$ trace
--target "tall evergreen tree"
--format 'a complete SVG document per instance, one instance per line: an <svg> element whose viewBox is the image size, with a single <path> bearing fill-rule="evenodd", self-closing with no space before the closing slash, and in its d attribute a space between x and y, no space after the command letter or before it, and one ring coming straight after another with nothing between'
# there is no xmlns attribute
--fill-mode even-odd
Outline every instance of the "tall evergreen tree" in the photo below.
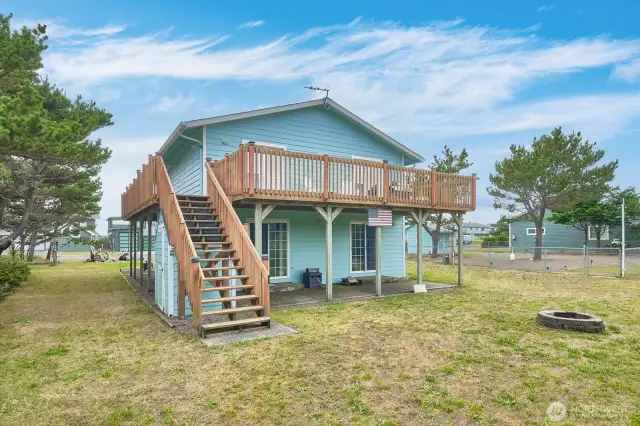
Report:
<svg viewBox="0 0 640 426"><path fill-rule="evenodd" d="M531 146L511 145L509 157L495 163L495 172L490 175L491 186L487 188L490 195L494 197L494 207L522 215L535 223L536 231L534 259L540 259L543 242L542 228L546 212L565 210L580 202L600 199L612 190L611 185L618 164L618 160L600 164L604 157L604 151L596 148L596 144L583 140L580 133L564 134L561 128L556 128L549 134L533 139Z"/></svg>

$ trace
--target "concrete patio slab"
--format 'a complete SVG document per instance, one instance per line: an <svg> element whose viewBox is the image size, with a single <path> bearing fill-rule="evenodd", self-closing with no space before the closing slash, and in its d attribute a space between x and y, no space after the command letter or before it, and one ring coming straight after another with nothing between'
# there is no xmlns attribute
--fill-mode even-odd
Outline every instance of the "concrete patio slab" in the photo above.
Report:
<svg viewBox="0 0 640 426"><path fill-rule="evenodd" d="M220 346L262 338L267 338L287 335L298 334L298 331L272 320L270 328L264 327L237 331L239 330L218 333L203 339L200 339L203 344L208 347Z"/></svg>
<svg viewBox="0 0 640 426"><path fill-rule="evenodd" d="M366 279L362 285L347 286L336 284L333 285L333 298L331 302L326 302L326 290L323 288L312 289L308 288L300 288L296 290L283 292L278 291L270 293L271 309L285 309L329 303L337 303L355 300L362 300L406 294L414 294L414 290L413 285L417 282L410 280L400 280L396 282L382 283L382 296L375 295L375 282ZM455 285L429 282L425 284L427 292L442 291L449 291L458 287Z"/></svg>

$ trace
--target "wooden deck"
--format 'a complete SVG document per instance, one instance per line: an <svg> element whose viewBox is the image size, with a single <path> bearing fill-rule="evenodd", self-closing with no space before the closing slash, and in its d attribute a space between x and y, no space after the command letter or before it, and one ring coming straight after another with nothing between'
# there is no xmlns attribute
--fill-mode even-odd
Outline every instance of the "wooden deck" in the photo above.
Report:
<svg viewBox="0 0 640 426"><path fill-rule="evenodd" d="M259 146L251 144L241 145L238 150L222 159L209 164L221 184L227 196L235 202L246 202L251 199L256 200L308 203L328 203L347 206L381 206L411 208L427 208L433 210L461 212L475 210L476 194L476 176L466 176L392 165L382 162L351 159L288 151L282 149Z"/></svg>

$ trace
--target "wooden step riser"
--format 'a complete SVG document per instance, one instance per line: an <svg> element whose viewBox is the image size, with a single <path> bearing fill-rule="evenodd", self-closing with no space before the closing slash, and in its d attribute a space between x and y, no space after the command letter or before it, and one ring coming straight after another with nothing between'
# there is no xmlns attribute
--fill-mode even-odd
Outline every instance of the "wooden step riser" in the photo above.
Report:
<svg viewBox="0 0 640 426"><path fill-rule="evenodd" d="M203 334L209 331L217 331L231 329L235 329L247 327L252 327L264 325L265 326L269 326L270 322L270 317L258 317L256 318L252 318L239 320L220 322L211 323L202 325L201 327Z"/></svg>
<svg viewBox="0 0 640 426"><path fill-rule="evenodd" d="M205 316L223 315L228 314L233 314L246 312L259 311L263 310L263 306L259 305L252 305L252 306L232 308L226 309L221 309L203 312L202 315Z"/></svg>
<svg viewBox="0 0 640 426"><path fill-rule="evenodd" d="M201 289L202 294L203 293L210 294L213 292L228 292L232 290L236 290L237 291L241 290L246 291L253 288L254 286L250 284L245 284L247 285L229 286L224 286L216 287L214 286Z"/></svg>
<svg viewBox="0 0 640 426"><path fill-rule="evenodd" d="M226 297L206 299L202 299L201 302L202 304L219 303L229 302L236 301L249 300L249 301L258 299L257 295L250 294L248 295L243 295Z"/></svg>

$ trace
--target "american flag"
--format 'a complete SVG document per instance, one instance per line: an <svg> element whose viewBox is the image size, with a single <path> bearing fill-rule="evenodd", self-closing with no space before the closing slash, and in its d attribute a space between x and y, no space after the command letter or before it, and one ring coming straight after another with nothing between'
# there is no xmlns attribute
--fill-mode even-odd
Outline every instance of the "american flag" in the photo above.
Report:
<svg viewBox="0 0 640 426"><path fill-rule="evenodd" d="M368 210L368 225L377 227L378 226L383 227L387 226L392 226L392 211L389 209L374 208Z"/></svg>

